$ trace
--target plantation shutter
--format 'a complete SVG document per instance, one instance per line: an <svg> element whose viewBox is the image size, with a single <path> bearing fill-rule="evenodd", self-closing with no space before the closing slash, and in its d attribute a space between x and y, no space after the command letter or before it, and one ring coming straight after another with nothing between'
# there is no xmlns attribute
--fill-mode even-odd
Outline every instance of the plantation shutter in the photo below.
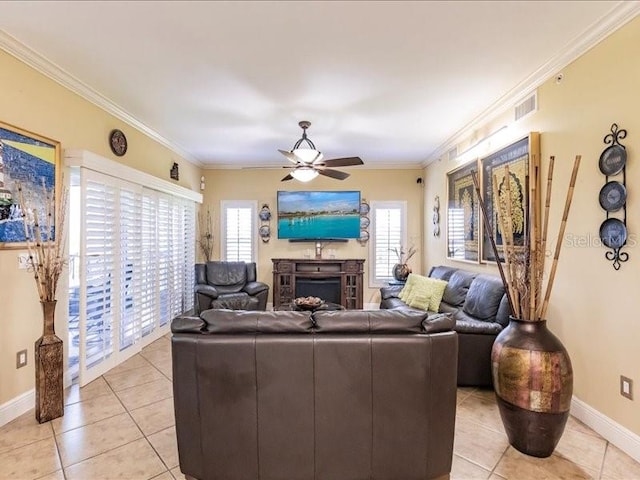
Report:
<svg viewBox="0 0 640 480"><path fill-rule="evenodd" d="M120 350L126 348L134 344L140 336L138 325L141 311L136 302L142 292L142 278L141 274L142 262L142 235L140 219L141 213L141 194L137 189L120 188L119 218L120 272L119 278L120 318Z"/></svg>
<svg viewBox="0 0 640 480"><path fill-rule="evenodd" d="M170 287L171 249L171 214L172 212L168 196L159 193L158 200L157 225L157 258L159 306L159 326L165 326L171 319L171 291Z"/></svg>
<svg viewBox="0 0 640 480"><path fill-rule="evenodd" d="M195 263L195 205L193 201L183 200L182 207L184 211L183 219L184 225L184 240L183 245L182 268L184 272L182 289L183 295L183 301L182 311L186 312L194 308L194 303L195 271L194 267Z"/></svg>
<svg viewBox="0 0 640 480"><path fill-rule="evenodd" d="M69 334L72 340L70 351L78 349L77 363L70 358L70 365L77 365L81 386L86 384L141 350L143 346L167 333L170 320L193 307L195 248L195 205L193 200L161 192L87 168L72 169L71 185L76 193L70 221L80 225L71 244L76 245L73 257L79 259L79 280L70 285L70 298L78 298L78 302L70 306Z"/></svg>
<svg viewBox="0 0 640 480"><path fill-rule="evenodd" d="M84 206L84 241L85 247L84 266L81 270L81 307L80 326L80 342L86 346L80 360L80 368L88 369L105 361L113 354L114 348L113 331L115 327L114 320L114 310L115 306L114 283L119 266L116 257L116 190L111 186L98 181L86 179L83 186Z"/></svg>
<svg viewBox="0 0 640 480"><path fill-rule="evenodd" d="M373 275L371 279L371 284L380 284L387 282L393 278L392 274L393 266L398 262L398 258L393 249L400 250L401 244L406 246L405 217L405 213L406 207L404 202L372 202L372 226L373 236L371 244L373 263L372 269Z"/></svg>
<svg viewBox="0 0 640 480"><path fill-rule="evenodd" d="M141 291L138 301L140 309L141 335L144 337L153 332L156 326L157 311L156 293L158 290L158 281L157 270L158 254L157 249L158 245L157 236L157 214L158 204L157 193L151 190L144 189L142 197L141 220L141 243L143 253L141 271Z"/></svg>
<svg viewBox="0 0 640 480"><path fill-rule="evenodd" d="M184 256L184 212L180 201L176 199L172 199L171 206L171 238L170 242L171 262L169 271L170 275L169 279L171 294L170 319L182 313L183 304L184 266L183 262Z"/></svg>
<svg viewBox="0 0 640 480"><path fill-rule="evenodd" d="M228 261L240 261L251 262L255 261L255 254L254 245L255 241L254 232L254 220L256 208L253 202L223 202L224 222L223 226L224 238L224 259Z"/></svg>

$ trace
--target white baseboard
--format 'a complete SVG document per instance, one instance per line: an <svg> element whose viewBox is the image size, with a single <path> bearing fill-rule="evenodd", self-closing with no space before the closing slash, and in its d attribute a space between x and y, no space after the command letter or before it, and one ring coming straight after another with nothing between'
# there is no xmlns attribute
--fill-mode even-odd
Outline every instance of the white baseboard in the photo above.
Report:
<svg viewBox="0 0 640 480"><path fill-rule="evenodd" d="M31 409L35 408L35 389L31 389L0 406L0 428Z"/></svg>
<svg viewBox="0 0 640 480"><path fill-rule="evenodd" d="M35 389L31 389L0 406L0 427L10 422L16 418L30 410L35 408ZM65 389L69 387L72 383L70 372L68 370L64 372L63 381L63 388Z"/></svg>
<svg viewBox="0 0 640 480"><path fill-rule="evenodd" d="M640 462L640 437L587 404L574 396L572 400L570 413L577 419L584 423L603 437L637 461Z"/></svg>

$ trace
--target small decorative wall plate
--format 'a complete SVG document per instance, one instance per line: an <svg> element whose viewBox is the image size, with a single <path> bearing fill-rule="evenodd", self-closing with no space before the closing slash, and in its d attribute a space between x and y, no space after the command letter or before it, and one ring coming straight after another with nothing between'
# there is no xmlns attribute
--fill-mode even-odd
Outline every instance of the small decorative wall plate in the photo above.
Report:
<svg viewBox="0 0 640 480"><path fill-rule="evenodd" d="M359 241L363 243L368 241L369 239L369 232L365 230L361 230L360 235Z"/></svg>
<svg viewBox="0 0 640 480"><path fill-rule="evenodd" d="M369 203L363 202L360 204L360 214L362 215L366 215L369 213L370 209Z"/></svg>
<svg viewBox="0 0 640 480"><path fill-rule="evenodd" d="M260 236L264 238L270 236L270 229L269 225L264 225L260 227L259 232Z"/></svg>
<svg viewBox="0 0 640 480"><path fill-rule="evenodd" d="M360 219L360 227L363 228L367 228L370 224L370 220L369 218L365 216L361 216Z"/></svg>
<svg viewBox="0 0 640 480"><path fill-rule="evenodd" d="M260 220L265 221L269 221L271 217L271 213L268 205L266 204L265 203L259 213L259 216Z"/></svg>
<svg viewBox="0 0 640 480"><path fill-rule="evenodd" d="M600 238L606 247L616 249L621 248L626 243L627 237L627 229L624 223L620 219L614 218L609 218L602 223L600 227Z"/></svg>
<svg viewBox="0 0 640 480"><path fill-rule="evenodd" d="M127 140L123 132L119 129L115 129L110 132L109 137L109 144L112 151L116 156L122 156L126 153L127 149Z"/></svg>
<svg viewBox="0 0 640 480"><path fill-rule="evenodd" d="M625 165L627 156L626 149L620 145L611 145L604 150L601 155L599 161L599 168L602 173L608 176L616 175L621 172Z"/></svg>
<svg viewBox="0 0 640 480"><path fill-rule="evenodd" d="M599 196L599 201L602 208L609 212L614 212L620 210L625 204L627 195L626 188L622 183L615 181L610 181L605 184L600 191Z"/></svg>

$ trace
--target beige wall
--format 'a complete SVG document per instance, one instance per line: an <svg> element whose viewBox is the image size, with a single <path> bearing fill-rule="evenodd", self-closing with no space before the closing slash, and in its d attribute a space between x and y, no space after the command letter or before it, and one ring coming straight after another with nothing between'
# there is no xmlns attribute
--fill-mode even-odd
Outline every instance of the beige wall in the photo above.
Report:
<svg viewBox="0 0 640 480"><path fill-rule="evenodd" d="M564 80L558 84L552 78L538 89L539 111L508 129L513 140L530 131L540 131L544 180L547 172L549 155L555 155L549 237L555 244L574 156L580 153L583 157L547 317L550 329L563 341L571 356L574 370L574 393L576 397L635 433L640 435L640 418L638 404L640 377L640 323L637 319L640 279L638 275L640 258L637 243L640 224L640 185L637 181L640 175L640 59L636 53L640 41L640 18L637 18L563 70ZM606 217L598 202L598 194L606 179L598 170L598 159L605 146L603 139L614 122L629 131L624 143L628 152L627 185L629 194L627 212L630 241L626 251L631 257L617 272L604 257L606 249L599 245L599 226ZM434 239L428 225L425 237L426 262L429 266L445 264L498 274L495 265L475 265L445 260L446 234ZM446 199L445 173L459 164L442 159L431 164L426 170L425 203L430 212L435 194ZM619 377L622 373L636 381L635 401L630 401L619 395ZM484 128L488 133L509 120L509 114ZM443 201L443 233L446 229L446 203Z"/></svg>
<svg viewBox="0 0 640 480"><path fill-rule="evenodd" d="M406 200L408 207L407 217L408 240L417 246L421 244L422 220L423 216L422 205L423 186L415 181L422 174L421 170L373 170L354 167L346 169L352 174L348 179L341 181L319 177L308 184L302 184L296 181L280 182L281 178L286 175L286 171L281 169L209 170L205 170L206 186L204 193L203 208L210 207L213 217L215 242L214 249L214 258L220 258L220 200L256 200L259 209L264 203L268 204L274 217L271 222L272 237L268 243L259 242L258 253L258 277L262 281L272 285L272 258L303 258L306 249L313 249L314 243L293 243L277 239L277 227L275 219L277 190L360 190L362 198L370 202L378 200ZM351 240L346 243L331 243L326 248L335 250L337 258L365 258L365 278L364 303L379 303L379 287L370 287L368 278L369 270L369 243L362 247L356 240ZM420 270L422 252L421 248L410 263L415 272ZM273 301L270 295L269 302Z"/></svg>
<svg viewBox="0 0 640 480"><path fill-rule="evenodd" d="M38 134L60 141L63 149L81 149L88 150L169 181L169 171L174 161L180 164L180 185L199 191L200 169L138 131L78 96L4 52L0 50L0 120ZM0 255L0 277L3 281L0 290L0 379L0 405L34 388L33 347L35 340L41 335L42 316L33 277L24 270L18 270L17 250L1 250ZM59 285L58 304L56 315L56 332L66 341L66 330L68 298L64 281ZM118 158L112 154L107 142L108 134L114 127L123 130L128 138L128 151L124 157ZM15 368L16 351L28 349L28 365L19 370Z"/></svg>

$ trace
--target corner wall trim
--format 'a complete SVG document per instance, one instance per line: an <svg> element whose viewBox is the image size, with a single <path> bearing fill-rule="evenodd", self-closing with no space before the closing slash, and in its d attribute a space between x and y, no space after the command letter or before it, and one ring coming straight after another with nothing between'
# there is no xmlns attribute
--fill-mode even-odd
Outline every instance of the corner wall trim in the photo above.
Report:
<svg viewBox="0 0 640 480"><path fill-rule="evenodd" d="M35 389L31 389L0 406L0 427L10 422L21 415L27 412L35 407Z"/></svg>
<svg viewBox="0 0 640 480"><path fill-rule="evenodd" d="M603 437L637 461L640 462L640 437L579 399L573 395L570 413L577 419L581 421L591 428Z"/></svg>

